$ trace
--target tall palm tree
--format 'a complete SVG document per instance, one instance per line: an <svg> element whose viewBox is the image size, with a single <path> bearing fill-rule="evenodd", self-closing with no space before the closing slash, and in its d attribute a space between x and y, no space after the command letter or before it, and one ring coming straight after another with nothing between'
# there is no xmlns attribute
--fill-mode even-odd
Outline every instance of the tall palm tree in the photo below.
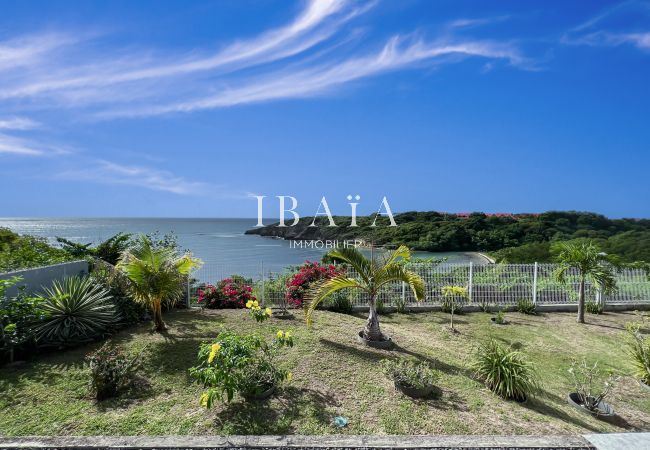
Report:
<svg viewBox="0 0 650 450"><path fill-rule="evenodd" d="M160 332L166 329L162 316L162 302L174 302L182 296L184 282L192 270L202 264L201 260L194 258L188 253L180 256L174 247L154 247L149 238L142 235L130 249L123 252L117 266L130 280L130 289L135 300L142 303L151 308L156 332Z"/></svg>
<svg viewBox="0 0 650 450"><path fill-rule="evenodd" d="M598 288L606 292L610 292L616 289L616 280L614 274L615 267L612 263L611 259L589 240L585 242L573 242L559 243L556 248L557 254L555 259L559 266L555 272L555 276L558 281L562 283L567 283L567 275L573 269L578 270L579 282L579 295L577 321L579 323L584 323L585 286L588 279Z"/></svg>
<svg viewBox="0 0 650 450"><path fill-rule="evenodd" d="M313 313L319 303L333 293L343 289L360 289L368 294L369 317L362 336L369 341L381 341L386 339L380 329L376 306L377 296L381 288L388 283L399 281L406 283L414 293L416 300L421 301L424 297L424 283L421 277L415 273L406 269L404 263L410 259L410 250L405 246L401 246L377 263L374 258L370 260L364 257L360 251L352 247L333 250L327 254L332 260L347 264L357 271L359 278L351 278L343 274L333 277L314 286L307 295L307 300L305 305L307 321L311 323Z"/></svg>

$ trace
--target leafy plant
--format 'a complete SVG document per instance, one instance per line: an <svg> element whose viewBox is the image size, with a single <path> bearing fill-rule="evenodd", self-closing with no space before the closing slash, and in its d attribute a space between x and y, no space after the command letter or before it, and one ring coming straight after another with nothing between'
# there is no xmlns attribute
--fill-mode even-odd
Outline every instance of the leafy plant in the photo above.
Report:
<svg viewBox="0 0 650 450"><path fill-rule="evenodd" d="M469 298L467 288L456 286L444 286L442 289L443 298L442 305L442 310L451 313L451 319L450 326L451 330L455 330L453 320L455 311L465 303Z"/></svg>
<svg viewBox="0 0 650 450"><path fill-rule="evenodd" d="M9 361L13 363L15 351L23 348L29 343L35 344L32 325L43 318L44 314L40 306L41 299L24 295L23 290L20 290L17 296L12 298L5 298L6 289L17 284L21 281L21 277L12 277L8 279L0 280L0 349L9 354Z"/></svg>
<svg viewBox="0 0 650 450"><path fill-rule="evenodd" d="M628 353L632 360L634 365L634 376L645 384L650 386L650 335L643 334L641 330L646 326L647 322L646 317L642 315L640 321L631 322L626 324L626 329L628 336L627 342L628 348Z"/></svg>
<svg viewBox="0 0 650 450"><path fill-rule="evenodd" d="M440 372L427 363L413 358L398 358L396 359L384 359L381 363L384 372L397 383L403 386L418 389L423 389L433 385L440 379Z"/></svg>
<svg viewBox="0 0 650 450"><path fill-rule="evenodd" d="M108 290L97 284L90 277L65 277L63 281L55 280L50 287L44 288L39 307L44 312L44 319L34 327L34 332L39 344L73 345L94 340L104 335L119 319Z"/></svg>
<svg viewBox="0 0 650 450"><path fill-rule="evenodd" d="M248 310L251 317L252 317L259 323L263 322L272 316L272 309L268 307L264 309L260 306L257 300L249 300L245 305Z"/></svg>
<svg viewBox="0 0 650 450"><path fill-rule="evenodd" d="M585 295L585 286L587 281L591 280L594 285L605 292L613 292L616 288L616 280L614 274L614 267L611 263L611 259L606 254L601 252L597 246L588 240L587 242L575 242L559 243L555 249L557 253L556 260L559 266L555 273L556 279L561 283L567 283L567 277L571 270L575 269L578 273L579 282L578 301L578 308L577 323L584 323Z"/></svg>
<svg viewBox="0 0 650 450"><path fill-rule="evenodd" d="M575 388L575 392L578 396L579 404L590 411L595 412L599 411L598 407L603 399L608 396L618 379L618 377L611 373L605 377L598 368L597 361L592 365L587 364L584 358L581 362L574 360L571 366L568 370L572 378Z"/></svg>
<svg viewBox="0 0 650 450"><path fill-rule="evenodd" d="M516 308L518 312L529 315L537 315L536 306L533 301L523 298L518 300L517 301Z"/></svg>
<svg viewBox="0 0 650 450"><path fill-rule="evenodd" d="M141 235L135 245L123 253L117 266L131 281L130 291L135 300L151 308L156 332L163 332L166 328L162 316L162 303L172 304L182 297L187 279L192 270L200 265L201 261L190 254L179 255L175 247L161 247L154 244L148 237Z"/></svg>
<svg viewBox="0 0 650 450"><path fill-rule="evenodd" d="M495 317L495 323L502 325L506 323L505 318L505 314L503 310L504 309L502 309L498 311Z"/></svg>
<svg viewBox="0 0 650 450"><path fill-rule="evenodd" d="M494 339L480 345L476 351L474 360L470 365L478 379L485 383L487 387L502 398L520 401L524 401L530 396L534 395L539 389L539 383L533 366L522 353L500 344Z"/></svg>
<svg viewBox="0 0 650 450"><path fill-rule="evenodd" d="M298 272L286 280L286 298L287 302L295 307L302 307L310 287L321 281L333 278L341 273L333 264L323 265L317 262L306 261L303 265L298 268Z"/></svg>
<svg viewBox="0 0 650 450"><path fill-rule="evenodd" d="M6 272L24 268L35 267L54 264L65 262L74 258L61 249L56 248L48 244L44 238L37 237L26 235L19 235L6 228L0 228L0 272Z"/></svg>
<svg viewBox="0 0 650 450"><path fill-rule="evenodd" d="M359 278L351 278L344 274L339 274L331 278L322 281L311 288L306 304L306 316L308 324L311 324L313 313L318 305L326 298L338 291L346 289L358 289L368 294L369 317L362 333L364 338L371 341L382 341L386 339L380 329L377 308L377 300L380 289L388 283L399 281L406 283L413 291L415 298L419 301L424 298L424 283L421 277L414 272L404 267L404 262L409 260L411 255L410 251L406 246L401 246L390 253L380 261L368 260L358 249L351 247L333 250L328 254L331 259L348 265L355 269Z"/></svg>
<svg viewBox="0 0 650 450"><path fill-rule="evenodd" d="M279 331L270 345L264 338L256 334L241 335L232 331L225 330L220 332L215 342L201 345L198 355L199 365L190 369L190 375L207 388L200 398L201 405L210 409L216 400L230 402L236 393L246 397L260 394L276 386L283 381L291 381L292 373L278 367L275 361L275 357L280 348L293 346L293 338L290 332Z"/></svg>
<svg viewBox="0 0 650 450"><path fill-rule="evenodd" d="M604 309L603 305L599 302L595 302L587 301L585 304L585 309L587 313L599 315L603 313Z"/></svg>
<svg viewBox="0 0 650 450"><path fill-rule="evenodd" d="M348 294L343 291L338 291L331 295L328 300L328 309L331 311L344 314L351 314L353 310L353 305Z"/></svg>
<svg viewBox="0 0 650 450"><path fill-rule="evenodd" d="M407 312L407 304L406 300L402 295L395 297L394 301L396 312L401 314Z"/></svg>
<svg viewBox="0 0 650 450"><path fill-rule="evenodd" d="M251 300L255 300L255 296L252 293L251 281L236 275L229 277L218 282L216 286L209 284L198 290L198 302L204 307L210 309L244 308L247 302Z"/></svg>
<svg viewBox="0 0 650 450"><path fill-rule="evenodd" d="M136 371L139 366L139 355L132 357L127 356L122 349L107 342L98 349L86 356L86 361L89 366L91 375L90 386L92 392L98 401L113 397L123 390L131 385L134 380Z"/></svg>
<svg viewBox="0 0 650 450"><path fill-rule="evenodd" d="M91 243L82 244L60 237L55 238L61 245L63 250L74 258L96 257L113 265L116 265L121 255L131 244L131 234L125 233L119 233L93 247Z"/></svg>
<svg viewBox="0 0 650 450"><path fill-rule="evenodd" d="M147 310L144 305L134 300L130 292L130 281L123 272L115 269L112 265L96 261L90 276L95 283L99 284L109 291L112 298L112 302L115 306L116 310L120 317L120 325L134 324L143 320L147 317Z"/></svg>

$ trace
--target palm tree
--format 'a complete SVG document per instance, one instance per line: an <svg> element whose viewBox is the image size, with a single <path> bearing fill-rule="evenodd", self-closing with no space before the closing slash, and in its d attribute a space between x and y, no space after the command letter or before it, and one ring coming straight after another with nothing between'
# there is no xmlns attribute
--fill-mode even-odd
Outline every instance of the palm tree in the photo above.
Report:
<svg viewBox="0 0 650 450"><path fill-rule="evenodd" d="M352 247L333 250L327 254L332 260L347 264L357 271L359 278L350 278L342 274L326 280L312 287L307 296L305 305L307 322L311 323L314 310L328 296L342 289L359 289L368 294L369 317L362 336L369 341L381 341L386 339L380 329L376 306L377 296L381 288L391 282L403 282L409 285L415 296L416 300L421 301L424 297L424 283L420 276L413 272L406 269L404 263L410 259L410 250L405 246L401 246L379 262L365 258L360 251Z"/></svg>
<svg viewBox="0 0 650 450"><path fill-rule="evenodd" d="M201 260L194 258L188 253L181 256L174 248L153 246L149 238L142 235L132 248L123 252L116 267L123 272L131 282L130 290L135 300L142 303L151 308L156 331L160 332L166 329L162 316L162 302L174 302L183 295L183 284L192 269L201 265Z"/></svg>
<svg viewBox="0 0 650 450"><path fill-rule="evenodd" d="M616 280L614 274L615 267L612 263L612 260L595 245L590 241L584 242L571 242L559 243L556 248L557 254L555 259L559 266L555 272L556 279L563 284L567 283L567 275L573 269L578 271L579 281L579 296L577 322L584 323L585 286L588 279L598 288L605 292L610 292L616 289Z"/></svg>

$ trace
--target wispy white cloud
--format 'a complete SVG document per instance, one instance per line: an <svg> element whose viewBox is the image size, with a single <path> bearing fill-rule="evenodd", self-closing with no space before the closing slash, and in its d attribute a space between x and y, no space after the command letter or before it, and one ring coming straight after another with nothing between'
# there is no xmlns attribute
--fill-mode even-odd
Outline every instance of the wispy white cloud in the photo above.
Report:
<svg viewBox="0 0 650 450"><path fill-rule="evenodd" d="M60 33L48 33L11 39L0 42L0 72L8 70L15 70L41 62L54 51L63 47L73 44L76 40L74 37Z"/></svg>
<svg viewBox="0 0 650 450"><path fill-rule="evenodd" d="M52 58L49 64L40 63L29 67L19 77L15 72L0 78L0 102L19 105L24 108L82 110L84 118L138 117L218 108L265 101L322 95L348 83L390 71L406 69L422 64L438 65L455 62L467 57L479 57L491 60L504 60L510 65L525 69L536 68L531 60L523 56L513 43L454 37L448 27L441 31L442 37L431 40L407 38L396 34L383 45L364 42L357 46L358 30L345 29L345 24L374 7L375 1L357 2L346 0L310 0L293 21L282 27L227 45L217 52L193 50L185 54L171 54L153 50L97 55L82 45L59 58ZM485 19L463 19L454 24L454 28L469 27L507 18L499 16Z"/></svg>
<svg viewBox="0 0 650 450"><path fill-rule="evenodd" d="M154 191L159 191L188 196L209 196L213 198L247 198L252 194L248 192L235 190L222 186L200 181L192 180L176 175L168 170L139 165L122 164L102 159L84 158L82 161L83 165L77 168L69 168L56 172L53 177L60 180L89 182L102 184L132 186Z"/></svg>
<svg viewBox="0 0 650 450"><path fill-rule="evenodd" d="M650 50L650 2L631 0L613 5L569 30L561 38L561 42L568 45L581 45L611 47L623 45L631 45L645 51ZM621 28L621 23L626 23L625 27ZM645 18L639 22L639 18Z"/></svg>
<svg viewBox="0 0 650 450"><path fill-rule="evenodd" d="M28 118L24 117L15 117L6 117L4 118L0 117L0 130L29 130L40 127L40 123Z"/></svg>
<svg viewBox="0 0 650 450"><path fill-rule="evenodd" d="M477 57L506 60L510 64L523 67L529 64L528 68L534 68L529 60L521 55L517 49L510 45L486 41L469 42L443 42L427 43L420 40L403 45L403 39L396 35L378 52L360 57L351 58L335 65L325 64L315 67L298 70L285 70L260 78L252 80L240 86L226 89L216 94L192 100L140 108L134 107L104 111L99 114L104 117L126 117L151 116L179 112L188 112L282 99L298 98L319 95L337 87L355 80L387 72L411 67L424 62L432 63L438 58L440 63L445 62L444 57L452 56L465 57Z"/></svg>
<svg viewBox="0 0 650 450"><path fill-rule="evenodd" d="M49 156L47 157L69 154L70 150L65 146L53 144L30 138L25 138L9 135L5 133L0 133L0 154L8 154L28 156Z"/></svg>

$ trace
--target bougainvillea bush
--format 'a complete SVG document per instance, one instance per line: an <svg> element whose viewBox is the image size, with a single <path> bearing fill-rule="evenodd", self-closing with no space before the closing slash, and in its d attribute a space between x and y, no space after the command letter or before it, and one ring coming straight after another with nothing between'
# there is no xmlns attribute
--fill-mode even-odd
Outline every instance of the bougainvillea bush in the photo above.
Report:
<svg viewBox="0 0 650 450"><path fill-rule="evenodd" d="M203 306L210 309L244 308L247 302L251 300L256 300L252 293L252 288L249 281L242 277L238 276L234 276L222 280L215 285L208 284L198 290L198 302Z"/></svg>
<svg viewBox="0 0 650 450"><path fill-rule="evenodd" d="M302 307L307 291L312 284L319 281L332 278L343 272L332 264L324 265L314 262L306 261L301 267L300 265L298 272L291 277L287 279L286 285L287 289L286 294L287 303L297 308Z"/></svg>

